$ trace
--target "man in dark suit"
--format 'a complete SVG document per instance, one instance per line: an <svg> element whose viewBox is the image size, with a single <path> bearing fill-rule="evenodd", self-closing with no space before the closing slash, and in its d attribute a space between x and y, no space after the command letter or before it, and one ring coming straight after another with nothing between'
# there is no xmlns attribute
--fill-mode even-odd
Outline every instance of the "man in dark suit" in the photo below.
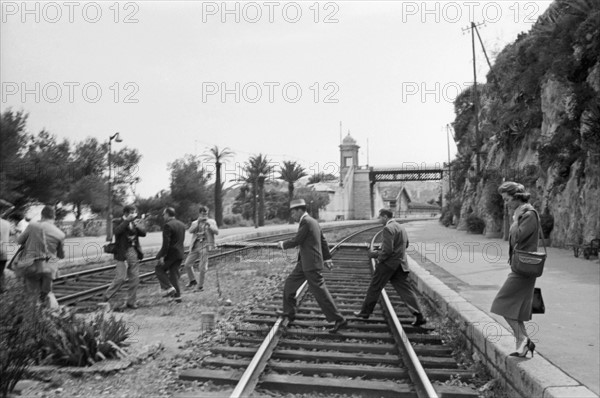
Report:
<svg viewBox="0 0 600 398"><path fill-rule="evenodd" d="M421 326L427 322L423 316L414 291L408 278L409 272L406 251L409 243L407 233L403 226L394 220L392 210L382 208L379 212L379 220L384 226L382 234L383 238L381 250L369 251L369 257L377 258L378 262L360 312L355 312L354 315L359 318L368 319L374 309L380 294L385 285L389 281L406 304L416 317L413 326Z"/></svg>
<svg viewBox="0 0 600 398"><path fill-rule="evenodd" d="M126 205L123 209L123 213L122 217L113 220L113 230L115 238L115 246L114 259L117 260L115 277L111 284L103 296L103 301L108 302L117 292L126 280L128 280L128 296L125 307L133 309L138 308L136 301L137 291L139 283L139 261L143 259L143 253L139 241L139 237L147 236L144 224L142 220L137 218L137 212L135 207L131 205Z"/></svg>
<svg viewBox="0 0 600 398"><path fill-rule="evenodd" d="M347 326L347 321L339 312L326 286L322 273L324 264L331 270L333 264L329 250L328 244L322 233L318 222L306 213L306 202L302 199L298 199L291 202L290 206L292 218L299 221L299 228L295 238L279 243L280 249L285 249L300 246L300 250L296 266L285 282L283 296L283 311L277 315L286 316L291 320L295 317L296 309L295 293L306 279L310 291L321 308L327 320L335 323L330 332L335 333L340 329Z"/></svg>
<svg viewBox="0 0 600 398"><path fill-rule="evenodd" d="M180 221L175 218L175 210L171 207L167 207L163 212L163 217L165 221L163 229L163 240L162 247L155 257L158 261L155 267L155 271L161 287L165 291L164 296L174 298L177 303L181 302L181 297L179 283L180 273L179 269L184 257L184 251L185 225Z"/></svg>

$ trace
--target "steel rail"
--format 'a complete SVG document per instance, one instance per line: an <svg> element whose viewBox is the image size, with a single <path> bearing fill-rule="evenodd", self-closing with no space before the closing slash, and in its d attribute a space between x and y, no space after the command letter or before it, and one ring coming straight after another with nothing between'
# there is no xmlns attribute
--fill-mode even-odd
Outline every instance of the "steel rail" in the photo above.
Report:
<svg viewBox="0 0 600 398"><path fill-rule="evenodd" d="M93 297L110 286L110 282L99 286L63 296L57 297L58 304L66 305L71 304ZM116 264L115 264L68 274L58 277L54 282L55 286L60 287L62 281L112 270L116 268ZM257 242L246 247L235 249L225 252L213 254L208 256L209 260L222 257L244 251L250 248L273 247L274 244L265 242L261 243ZM290 235L295 235L295 232L287 232L276 234L260 237L252 238L247 241L272 238ZM156 274L153 271L138 275L141 280L147 279ZM349 228L349 226L337 226L326 229L326 232L332 231L340 229ZM140 264L146 264L155 261L155 258L147 258L140 261ZM184 254L188 254L190 250L186 250Z"/></svg>
<svg viewBox="0 0 600 398"><path fill-rule="evenodd" d="M279 341L280 332L282 326L286 327L290 319L280 316L270 330L257 351L232 392L230 398L248 397L254 390L258 382L258 380ZM330 251L332 255L344 242L361 233L379 227L377 226L372 226L351 234L343 239L334 246ZM308 283L306 281L297 289L295 297L297 302L300 302L307 290Z"/></svg>
<svg viewBox="0 0 600 398"><path fill-rule="evenodd" d="M398 346L402 349L400 353L404 358L404 362L407 366L409 375L415 386L418 398L438 398L438 395L430 381L403 328L396 314L385 288L381 292L381 300L383 311L387 314L389 323ZM372 239L371 244L373 248L375 240L381 232L380 230ZM375 259L371 259L371 267L374 272L376 265Z"/></svg>
<svg viewBox="0 0 600 398"><path fill-rule="evenodd" d="M258 378L263 371L274 349L277 345L279 340L281 326L285 327L289 322L288 318L279 317L260 346L235 388L230 397L234 398L241 397L246 397L250 395L258 382ZM370 227L363 230L353 233L336 244L330 251L332 255L344 242L361 233L378 227ZM307 290L307 280L297 289L295 297L296 301L300 302Z"/></svg>

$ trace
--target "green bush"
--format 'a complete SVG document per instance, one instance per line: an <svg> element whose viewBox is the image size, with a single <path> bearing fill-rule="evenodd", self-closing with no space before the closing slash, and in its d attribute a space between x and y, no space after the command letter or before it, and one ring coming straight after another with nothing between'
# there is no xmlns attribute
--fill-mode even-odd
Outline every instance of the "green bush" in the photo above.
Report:
<svg viewBox="0 0 600 398"><path fill-rule="evenodd" d="M474 214L472 214L468 216L466 221L467 225L467 231L471 233L478 234L482 234L485 228L485 222L480 218Z"/></svg>
<svg viewBox="0 0 600 398"><path fill-rule="evenodd" d="M43 346L44 358L54 364L66 366L86 366L91 365L100 360L118 357L118 346L128 338L129 334L126 322L111 315L100 313L87 320L68 310L64 310L48 319L49 325L41 336Z"/></svg>
<svg viewBox="0 0 600 398"><path fill-rule="evenodd" d="M9 284L7 291L0 296L0 396L6 396L14 389L15 385L23 376L27 368L36 362L38 344L38 332L44 329L43 325L44 317L35 299L26 294L20 283L13 281Z"/></svg>
<svg viewBox="0 0 600 398"><path fill-rule="evenodd" d="M550 214L548 209L546 209L543 214L540 215L540 222L542 231L544 238L549 238L554 226L554 217Z"/></svg>
<svg viewBox="0 0 600 398"><path fill-rule="evenodd" d="M12 280L9 284L8 290L0 296L0 396L7 396L25 373L28 367L35 364L53 364L69 366L87 366L99 360L117 357L120 347L130 334L126 322L112 315L98 314L87 320L70 311L63 309L57 313L53 313L39 305L37 298L25 293L21 282Z"/></svg>
<svg viewBox="0 0 600 398"><path fill-rule="evenodd" d="M440 217L440 221L445 227L449 227L451 224L452 226L453 214L446 208L445 207Z"/></svg>

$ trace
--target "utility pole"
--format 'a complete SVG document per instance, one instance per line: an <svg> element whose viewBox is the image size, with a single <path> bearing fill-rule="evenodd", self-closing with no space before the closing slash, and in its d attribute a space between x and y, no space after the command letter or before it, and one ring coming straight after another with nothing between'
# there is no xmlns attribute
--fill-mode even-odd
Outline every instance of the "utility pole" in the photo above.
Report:
<svg viewBox="0 0 600 398"><path fill-rule="evenodd" d="M473 63L472 61L474 81L473 85L472 98L474 110L475 134L476 168L476 172L478 176L481 168L481 160L480 158L482 141L479 129L479 122L478 118L479 108L479 104L477 86L476 56L475 51L475 32L478 26L486 25L484 23L476 24L472 21L470 27L463 28L463 33L466 32L471 31L472 43L472 47Z"/></svg>
<svg viewBox="0 0 600 398"><path fill-rule="evenodd" d="M448 166L448 177L449 185L448 189L449 193L449 197L452 197L452 185L451 166L450 145L449 141L450 133L450 124L446 124L447 138L447 146Z"/></svg>

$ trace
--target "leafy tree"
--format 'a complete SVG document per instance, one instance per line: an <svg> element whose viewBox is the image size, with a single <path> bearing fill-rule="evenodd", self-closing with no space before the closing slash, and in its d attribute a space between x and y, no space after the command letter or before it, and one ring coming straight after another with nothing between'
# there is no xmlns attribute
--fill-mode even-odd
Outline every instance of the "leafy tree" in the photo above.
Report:
<svg viewBox="0 0 600 398"><path fill-rule="evenodd" d="M338 178L334 175L330 173L319 172L310 176L308 180L308 184L314 184L327 181L332 181L337 179Z"/></svg>
<svg viewBox="0 0 600 398"><path fill-rule="evenodd" d="M294 161L284 161L280 169L280 175L279 179L283 180L288 183L288 214L289 212L289 205L293 197L294 191L294 185L298 180L307 175L304 168ZM292 224L293 222L291 215L288 215L289 223Z"/></svg>
<svg viewBox="0 0 600 398"><path fill-rule="evenodd" d="M251 188L249 184L245 184L240 187L239 192L234 201L232 208L232 212L235 214L241 214L244 219L249 220L253 215L253 200L251 194L250 196Z"/></svg>
<svg viewBox="0 0 600 398"><path fill-rule="evenodd" d="M171 191L171 197L175 203L175 208L179 219L185 220L197 217L194 211L193 205L196 205L196 212L198 204L208 203L209 199L209 191L207 187L207 182L211 175L206 175L201 166L201 162L194 156L188 154L183 158L178 159L168 165L171 173L171 181L170 185Z"/></svg>
<svg viewBox="0 0 600 398"><path fill-rule="evenodd" d="M309 187L302 187L297 189L295 197L298 199L304 199L307 205L307 211L313 218L318 219L319 215L319 210L326 208L330 201L328 194L323 192L319 192Z"/></svg>
<svg viewBox="0 0 600 398"><path fill-rule="evenodd" d="M138 173L139 166L138 165L142 155L135 149L124 147L112 155L112 166L114 174L114 185L117 186L121 185L130 189L135 195L135 185L141 180Z"/></svg>
<svg viewBox="0 0 600 398"><path fill-rule="evenodd" d="M59 143L56 137L43 129L37 136L30 136L28 147L23 159L23 193L31 202L35 201L54 205L65 201L69 188L69 179L64 177L68 172L68 168L70 156L70 145L69 141L65 139Z"/></svg>
<svg viewBox="0 0 600 398"><path fill-rule="evenodd" d="M68 179L70 183L69 190L65 198L65 201L72 204L76 220L80 220L82 212L83 206L90 206L93 213L100 213L105 209L107 201L106 182L102 177L103 172L106 168L106 148L101 145L96 138L88 138L82 142L76 144L73 152L69 166L69 172L65 175Z"/></svg>
<svg viewBox="0 0 600 398"><path fill-rule="evenodd" d="M269 176L273 168L267 156L262 154L258 154L249 158L249 159L245 164L244 169L246 173L246 182L251 184L253 188L254 208L254 213L258 218L256 226L264 226L264 185L265 181ZM256 202L258 196L258 205Z"/></svg>
<svg viewBox="0 0 600 398"><path fill-rule="evenodd" d="M24 184L22 178L23 166L23 150L28 139L28 135L25 131L28 114L23 113L23 111L15 112L7 109L0 117L0 191L3 199L7 200L14 204L17 209L22 209L29 201L23 192Z"/></svg>
<svg viewBox="0 0 600 398"><path fill-rule="evenodd" d="M227 147L221 149L217 146L213 146L204 157L206 159L215 162L215 174L214 195L214 199L215 221L219 227L223 225L222 192L223 184L221 181L221 172L222 160L232 156L234 153Z"/></svg>
<svg viewBox="0 0 600 398"><path fill-rule="evenodd" d="M136 202L137 209L140 214L145 214L146 227L150 230L159 230L162 226L163 221L162 218L162 212L166 206L172 206L173 200L169 191L163 190L153 196L146 198L136 197L135 204Z"/></svg>

